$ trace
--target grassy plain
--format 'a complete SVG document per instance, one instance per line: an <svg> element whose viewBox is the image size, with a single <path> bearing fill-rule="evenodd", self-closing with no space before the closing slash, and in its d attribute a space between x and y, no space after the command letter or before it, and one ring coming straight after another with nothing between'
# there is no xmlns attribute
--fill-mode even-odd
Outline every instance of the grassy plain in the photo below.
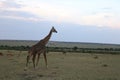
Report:
<svg viewBox="0 0 120 80"><path fill-rule="evenodd" d="M26 61L26 57L27 53L26 51L19 53L21 52L15 51L0 51L1 52L5 55L1 56L0 57L0 80L120 80L120 55L102 54L98 54L80 53L68 53L65 55L61 53L56 52L52 52L47 54L48 62L48 69L46 69L44 62L43 56L41 54L41 60L40 58L39 66L34 70L33 68L32 61L30 61L29 67L27 71L24 71ZM8 52L9 53L13 54L13 56L7 56Z"/></svg>

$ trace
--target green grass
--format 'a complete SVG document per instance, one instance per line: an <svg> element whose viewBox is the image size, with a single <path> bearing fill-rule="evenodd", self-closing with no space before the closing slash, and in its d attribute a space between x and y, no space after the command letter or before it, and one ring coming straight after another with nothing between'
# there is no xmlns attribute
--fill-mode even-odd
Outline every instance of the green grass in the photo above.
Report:
<svg viewBox="0 0 120 80"><path fill-rule="evenodd" d="M0 80L120 80L120 59L120 55L101 54L97 54L81 53L68 53L65 55L64 55L61 53L49 53L47 54L48 62L48 69L46 69L43 57L43 55L41 55L41 58L38 66L34 71L32 63L30 63L28 68L27 71L24 71L26 60L26 58L27 52L23 52L20 54L22 55L18 56L20 53L17 51L0 51L1 52L5 55L4 56L0 56ZM14 54L14 56L8 56L6 55L8 52L12 54ZM97 58L94 57L97 56ZM32 62L31 60L30 62Z"/></svg>

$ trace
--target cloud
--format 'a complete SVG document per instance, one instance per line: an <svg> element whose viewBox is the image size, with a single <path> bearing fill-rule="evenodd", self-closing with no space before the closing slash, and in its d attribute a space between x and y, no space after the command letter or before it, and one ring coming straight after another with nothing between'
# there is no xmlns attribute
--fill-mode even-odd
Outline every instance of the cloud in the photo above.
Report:
<svg viewBox="0 0 120 80"><path fill-rule="evenodd" d="M103 8L101 9L103 10L112 10L112 7L105 7Z"/></svg>
<svg viewBox="0 0 120 80"><path fill-rule="evenodd" d="M19 19L27 20L38 21L46 21L44 20L48 21L52 21L59 22L67 20L65 18L69 15L67 11L64 9L59 8L55 6L45 3L39 3L39 4L35 2L35 4L33 1L33 5L35 6L25 4L25 6L24 6L20 4L18 3L20 2L15 2L15 0L9 1L11 0L3 0L5 1L1 1L0 4L1 11L0 12L0 17L10 18L14 19L12 18Z"/></svg>
<svg viewBox="0 0 120 80"><path fill-rule="evenodd" d="M49 4L43 3L38 4L40 5L40 6L36 8L37 7L30 7L28 6L23 8L24 11L27 11L34 14L38 16L43 16L45 19L57 21L62 21L66 20L66 18L70 16L72 12L69 11L65 9L61 8L57 6L54 6Z"/></svg>
<svg viewBox="0 0 120 80"><path fill-rule="evenodd" d="M8 10L4 10L2 11L1 9L0 14L0 18L5 18L16 19L21 20L34 21L41 21L39 20L43 19L31 13L26 12L22 11L16 11L12 10L14 11Z"/></svg>
<svg viewBox="0 0 120 80"><path fill-rule="evenodd" d="M102 13L91 14L80 16L77 17L77 16L72 19L73 21L72 22L82 25L94 26L101 27L107 27L116 28L120 28L120 23L119 22L120 20L120 16L113 13L108 13L100 12Z"/></svg>
<svg viewBox="0 0 120 80"><path fill-rule="evenodd" d="M117 21L120 21L120 17L118 14L117 16L115 12L112 13L112 7L104 7L104 5L100 12L98 12L94 14L87 13L87 12L83 10L85 8L79 8L81 9L80 11L78 7L76 8L72 8L68 6L67 7L62 5L54 5L49 3L38 1L32 1L29 3L30 2L25 2L20 3L21 2L16 2L15 0L9 1L11 0L3 0L5 1L0 1L0 6L1 10L0 13L0 17L10 18L15 19L25 20L32 21L51 21L59 23L66 23L64 22L70 23L82 25L86 25L102 27L113 27L117 28L120 27L120 23ZM24 7L23 4L23 3L24 3Z"/></svg>
<svg viewBox="0 0 120 80"><path fill-rule="evenodd" d="M54 21L60 23L66 22L71 23L82 25L96 26L101 27L105 27L120 28L120 23L118 22L120 19L119 15L116 15L116 13L111 11L112 7L107 7L103 9L107 11L102 11L98 12L95 14L90 14L88 13L82 14L81 15L82 11L76 9L76 11L75 11L72 9L71 9L64 7L64 8L58 5L59 6L55 5L52 5L44 3L39 3L39 5L37 4L35 5L39 7L35 8L37 7L32 7L28 6L23 8L23 11L27 11L38 16L41 16L45 19L43 20L47 20Z"/></svg>
<svg viewBox="0 0 120 80"><path fill-rule="evenodd" d="M22 7L22 5L17 3L17 2L14 1L16 0L3 0L5 1L1 1L0 4L0 8L18 8Z"/></svg>
<svg viewBox="0 0 120 80"><path fill-rule="evenodd" d="M19 11L15 11L3 10L5 11L0 11L0 18L5 18L18 19L23 20L36 21L40 20L40 17L37 16L33 14L27 12Z"/></svg>
<svg viewBox="0 0 120 80"><path fill-rule="evenodd" d="M41 20L41 18L36 15L33 14L23 10L21 10L21 8L25 7L17 2L14 1L16 0L9 1L11 0L2 0L4 1L0 1L0 10L1 8L0 13L0 18L5 18L18 19L23 20L36 21Z"/></svg>

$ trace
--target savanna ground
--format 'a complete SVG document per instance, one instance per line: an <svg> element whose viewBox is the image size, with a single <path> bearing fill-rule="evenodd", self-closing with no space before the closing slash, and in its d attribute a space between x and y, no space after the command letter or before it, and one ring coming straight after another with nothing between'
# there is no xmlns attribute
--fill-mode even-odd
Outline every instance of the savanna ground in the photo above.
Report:
<svg viewBox="0 0 120 80"><path fill-rule="evenodd" d="M25 51L23 52L22 50L21 54L17 51L0 51L1 52L5 55L1 56L0 57L0 80L120 80L120 55L102 54L98 54L80 53L68 53L65 55L61 53L55 52L51 52L47 54L48 62L48 69L46 69L43 57L43 55L41 55L40 62L39 61L39 66L35 69L33 69L32 61L30 61L29 67L26 72L24 70L26 62L26 58L27 52ZM9 53L13 54L13 56L7 55Z"/></svg>

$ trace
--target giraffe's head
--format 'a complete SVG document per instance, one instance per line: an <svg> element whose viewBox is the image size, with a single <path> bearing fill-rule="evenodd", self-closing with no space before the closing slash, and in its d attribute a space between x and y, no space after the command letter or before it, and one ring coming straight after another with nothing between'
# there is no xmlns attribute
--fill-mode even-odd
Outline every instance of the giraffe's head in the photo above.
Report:
<svg viewBox="0 0 120 80"><path fill-rule="evenodd" d="M51 31L57 33L57 31L53 26L51 30L53 30Z"/></svg>

